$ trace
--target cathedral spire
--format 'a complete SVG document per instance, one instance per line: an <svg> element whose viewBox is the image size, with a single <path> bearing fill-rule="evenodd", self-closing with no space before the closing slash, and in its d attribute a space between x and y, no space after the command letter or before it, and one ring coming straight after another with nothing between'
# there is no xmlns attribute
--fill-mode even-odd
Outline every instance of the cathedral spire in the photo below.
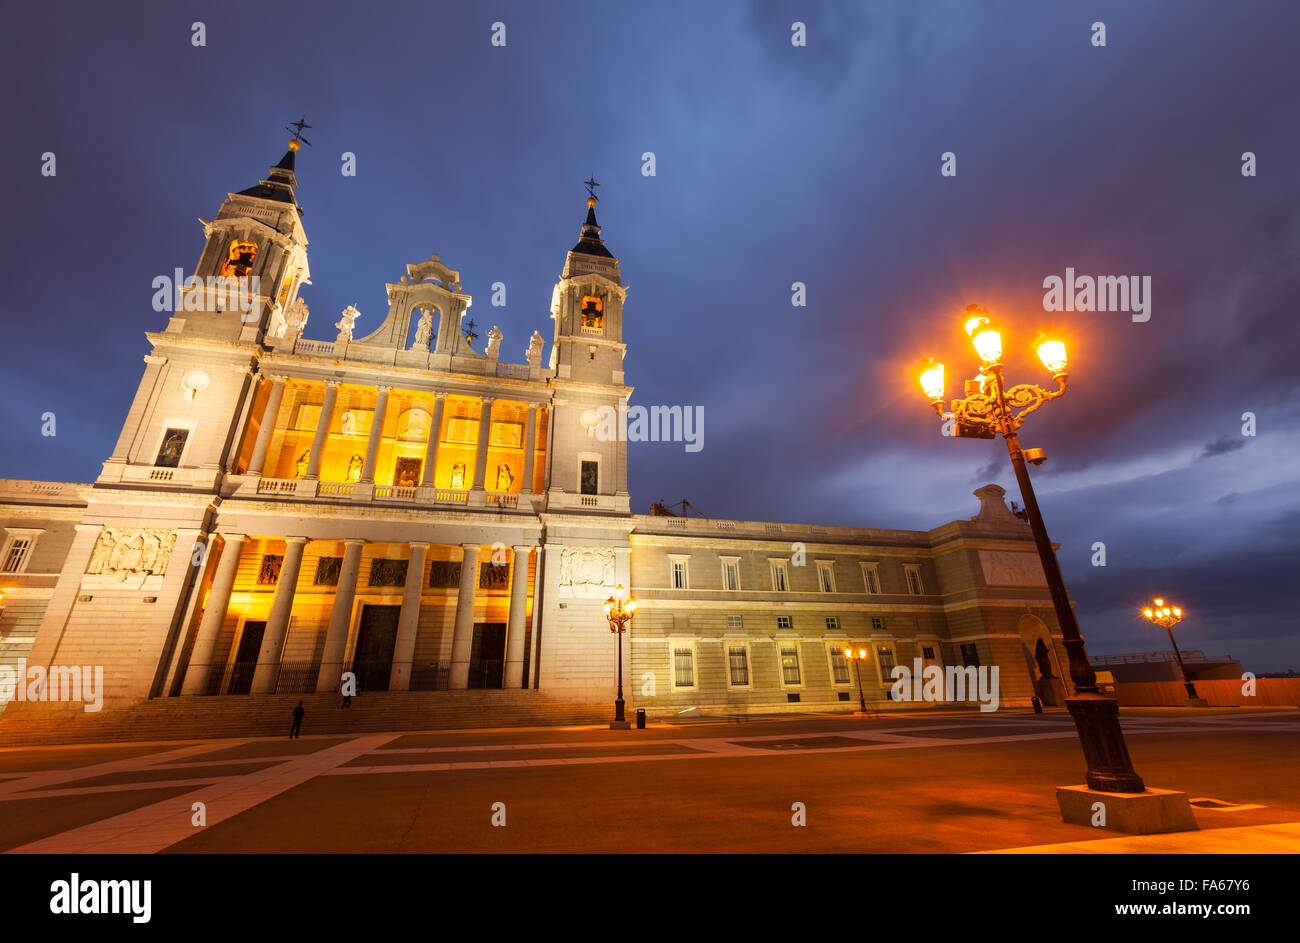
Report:
<svg viewBox="0 0 1300 943"><path fill-rule="evenodd" d="M288 143L288 149L278 163L269 168L268 178L260 181L258 185L239 192L239 195L251 196L293 204L301 215L303 210L297 203L294 191L298 185L295 169L296 154L304 142L310 147L312 143L302 136L302 130L311 127L303 118L285 127L294 134Z"/></svg>
<svg viewBox="0 0 1300 943"><path fill-rule="evenodd" d="M588 195L587 201L588 210L586 218L580 232L580 242L569 251L607 258L613 258L612 254L605 248L601 235L601 228L597 222L594 209L598 200L593 189L599 185L592 176L585 184Z"/></svg>

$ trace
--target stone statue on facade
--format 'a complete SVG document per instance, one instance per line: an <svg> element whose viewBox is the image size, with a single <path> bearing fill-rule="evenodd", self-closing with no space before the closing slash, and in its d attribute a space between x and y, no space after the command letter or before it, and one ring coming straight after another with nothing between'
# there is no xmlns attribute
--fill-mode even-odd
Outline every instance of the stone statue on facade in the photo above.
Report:
<svg viewBox="0 0 1300 943"><path fill-rule="evenodd" d="M361 314L355 305L350 305L341 312L341 320L335 325L339 332L335 343L346 343L352 341L355 323Z"/></svg>
<svg viewBox="0 0 1300 943"><path fill-rule="evenodd" d="M525 354L527 363L531 367L539 367L541 363L542 354L545 342L540 332L534 331Z"/></svg>
<svg viewBox="0 0 1300 943"><path fill-rule="evenodd" d="M285 331L290 336L299 336L304 332L309 316L308 306L302 298L298 296L289 307L285 319Z"/></svg>
<svg viewBox="0 0 1300 943"><path fill-rule="evenodd" d="M489 331L487 335L488 339L486 350L486 357L490 360L497 360L499 357L499 351L503 336L498 326L494 325Z"/></svg>
<svg viewBox="0 0 1300 943"><path fill-rule="evenodd" d="M432 333L432 308L422 307L413 343L410 350L428 351L430 347L430 341Z"/></svg>

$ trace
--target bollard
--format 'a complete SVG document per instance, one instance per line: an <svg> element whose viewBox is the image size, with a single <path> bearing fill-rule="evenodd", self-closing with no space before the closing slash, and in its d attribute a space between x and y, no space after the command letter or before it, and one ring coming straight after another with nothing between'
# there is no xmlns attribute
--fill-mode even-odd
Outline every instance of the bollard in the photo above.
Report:
<svg viewBox="0 0 1300 943"><path fill-rule="evenodd" d="M637 709L636 714L636 728L642 730L646 728L646 714L645 709Z"/></svg>

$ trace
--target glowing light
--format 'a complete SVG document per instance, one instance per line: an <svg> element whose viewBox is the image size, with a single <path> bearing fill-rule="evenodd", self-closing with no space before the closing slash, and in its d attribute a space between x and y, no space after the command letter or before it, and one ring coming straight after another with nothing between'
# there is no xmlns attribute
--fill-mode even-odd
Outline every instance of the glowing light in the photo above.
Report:
<svg viewBox="0 0 1300 943"><path fill-rule="evenodd" d="M1066 368L1068 360L1064 343L1056 339L1046 339L1037 347L1037 354L1047 370L1054 374L1060 373Z"/></svg>
<svg viewBox="0 0 1300 943"><path fill-rule="evenodd" d="M985 363L996 363L1002 356L1002 340L999 332L988 327L984 327L977 330L972 339L976 350L981 359Z"/></svg>
<svg viewBox="0 0 1300 943"><path fill-rule="evenodd" d="M928 398L933 402L942 401L944 393L944 364L931 361L930 365L920 374L920 382L923 390Z"/></svg>

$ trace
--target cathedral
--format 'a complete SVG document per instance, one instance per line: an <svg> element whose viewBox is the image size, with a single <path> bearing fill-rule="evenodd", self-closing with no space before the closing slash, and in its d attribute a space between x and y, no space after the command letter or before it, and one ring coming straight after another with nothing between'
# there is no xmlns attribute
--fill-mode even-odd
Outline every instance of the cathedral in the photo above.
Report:
<svg viewBox="0 0 1300 943"><path fill-rule="evenodd" d="M208 223L193 277L158 291L167 311L148 324L142 376L113 450L93 484L0 479L0 667L102 666L107 710L157 698L222 697L237 711L242 699L274 693L401 691L515 690L577 702L612 702L621 658L628 705L661 717L692 708L740 713L904 707L891 688L895 666L999 666L1002 704L1061 703L1064 651L1029 527L1008 509L998 486L980 488L977 514L921 531L694 518L632 511L625 438L598 433L597 417L629 410L623 319L628 294L589 197L578 240L566 254L551 297L552 328L512 341L525 362L506 362L500 329L490 329L480 347L465 318L471 303L457 272L434 254L386 285L388 310L374 331L361 335L355 306L309 340L308 307L298 292L311 279L293 143L262 181L228 196ZM621 584L640 603L626 636L612 634L601 605Z"/></svg>

